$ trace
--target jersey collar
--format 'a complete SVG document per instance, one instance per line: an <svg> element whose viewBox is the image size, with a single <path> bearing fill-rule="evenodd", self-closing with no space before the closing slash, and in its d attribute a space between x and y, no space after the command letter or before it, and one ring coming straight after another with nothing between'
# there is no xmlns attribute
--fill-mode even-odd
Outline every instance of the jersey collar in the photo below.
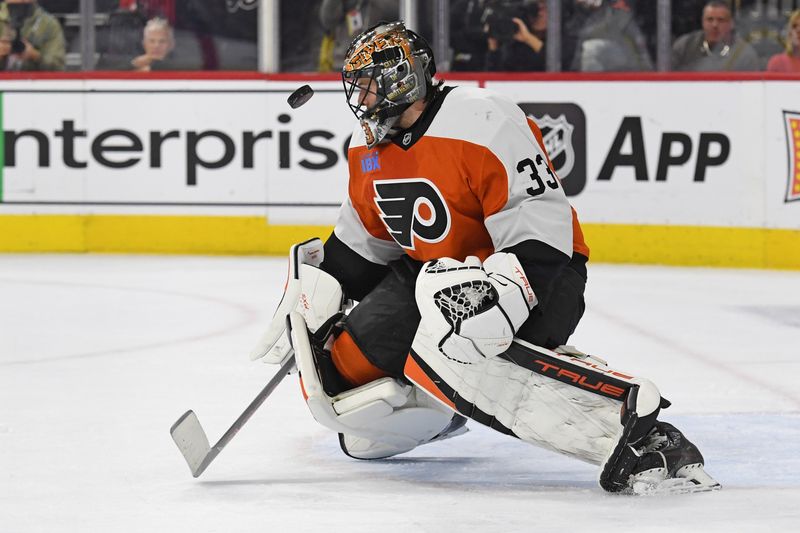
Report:
<svg viewBox="0 0 800 533"><path fill-rule="evenodd" d="M407 152L426 132L442 105L446 96L455 87L447 86L439 90L430 103L425 109L422 114L412 126L399 132L391 138L391 142Z"/></svg>

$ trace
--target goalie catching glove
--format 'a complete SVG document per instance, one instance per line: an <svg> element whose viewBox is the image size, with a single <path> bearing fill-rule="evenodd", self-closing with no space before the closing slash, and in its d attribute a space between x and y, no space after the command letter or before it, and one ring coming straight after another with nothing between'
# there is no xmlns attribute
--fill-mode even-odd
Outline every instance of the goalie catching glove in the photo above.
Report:
<svg viewBox="0 0 800 533"><path fill-rule="evenodd" d="M262 359L267 363L281 364L291 355L292 350L286 330L286 317L295 310L302 315L310 331L314 332L326 322L343 311L344 297L341 286L336 279L319 268L324 258L324 250L322 242L318 237L295 245L290 248L288 277L283 296L268 328L250 355L251 360Z"/></svg>
<svg viewBox="0 0 800 533"><path fill-rule="evenodd" d="M426 263L418 276L415 295L422 316L431 317L431 321L426 323L426 328L432 336L443 339L440 349L450 358L463 363L472 363L482 358L495 356L503 352L510 346L516 332L526 320L538 301L519 261L514 254L499 252L492 255L482 264L477 257L471 256L462 262L449 258L444 258Z"/></svg>

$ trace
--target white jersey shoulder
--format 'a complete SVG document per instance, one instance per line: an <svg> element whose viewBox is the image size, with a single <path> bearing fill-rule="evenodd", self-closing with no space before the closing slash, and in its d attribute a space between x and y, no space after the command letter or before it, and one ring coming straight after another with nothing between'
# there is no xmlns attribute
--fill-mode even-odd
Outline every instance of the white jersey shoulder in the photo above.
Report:
<svg viewBox="0 0 800 533"><path fill-rule="evenodd" d="M452 138L486 146L504 128L514 125L524 129L528 128L525 115L519 107L506 97L487 89L457 86L453 88L447 95L433 122L424 135L428 136ZM366 137L359 123L355 125L348 149L366 146Z"/></svg>
<svg viewBox="0 0 800 533"><path fill-rule="evenodd" d="M430 136L457 139L489 147L498 135L509 128L520 128L523 133L529 130L524 112L512 100L490 90L474 87L463 87L459 86L452 89L447 95L436 117L426 133Z"/></svg>
<svg viewBox="0 0 800 533"><path fill-rule="evenodd" d="M504 249L528 239L540 240L571 257L572 251L572 215L565 195L554 175L548 173L546 156L531 130L524 112L511 100L490 90L470 87L457 87L448 94L426 135L464 141L483 147L494 155L505 170L508 187L508 201L501 211L486 218L485 223L496 249Z"/></svg>

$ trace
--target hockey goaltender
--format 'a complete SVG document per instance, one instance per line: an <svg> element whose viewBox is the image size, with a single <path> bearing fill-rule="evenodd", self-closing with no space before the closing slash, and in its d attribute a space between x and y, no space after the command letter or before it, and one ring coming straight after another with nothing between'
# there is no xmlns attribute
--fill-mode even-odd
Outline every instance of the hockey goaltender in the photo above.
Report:
<svg viewBox="0 0 800 533"><path fill-rule="evenodd" d="M589 252L578 221L553 170L538 127L513 102L482 88L445 86L434 79L436 70L431 47L418 35L398 22L377 24L357 37L349 48L341 75L349 105L360 122L349 146L349 190L334 230L325 243L316 238L291 247L289 282L273 321L251 356L280 365L295 357L307 403L316 421L338 433L343 453L358 459L388 458L427 443L465 434L468 418L508 435L599 466L599 484L605 491L635 494L694 492L715 490L721 486L705 472L703 455L678 429L657 417L669 405L652 382L608 367L606 362L565 345L583 314Z"/></svg>

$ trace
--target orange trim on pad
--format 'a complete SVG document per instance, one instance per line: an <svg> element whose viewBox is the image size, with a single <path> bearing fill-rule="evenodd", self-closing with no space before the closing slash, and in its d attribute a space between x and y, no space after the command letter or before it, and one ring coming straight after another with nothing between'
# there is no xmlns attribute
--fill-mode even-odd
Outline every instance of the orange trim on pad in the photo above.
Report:
<svg viewBox="0 0 800 533"><path fill-rule="evenodd" d="M446 397L419 365L409 353L404 369L405 376L447 405L455 411L458 411L453 401Z"/></svg>
<svg viewBox="0 0 800 533"><path fill-rule="evenodd" d="M308 399L308 395L306 392L303 381L302 376L298 373L299 378L299 382L301 390L301 392L305 401L309 400Z"/></svg>

